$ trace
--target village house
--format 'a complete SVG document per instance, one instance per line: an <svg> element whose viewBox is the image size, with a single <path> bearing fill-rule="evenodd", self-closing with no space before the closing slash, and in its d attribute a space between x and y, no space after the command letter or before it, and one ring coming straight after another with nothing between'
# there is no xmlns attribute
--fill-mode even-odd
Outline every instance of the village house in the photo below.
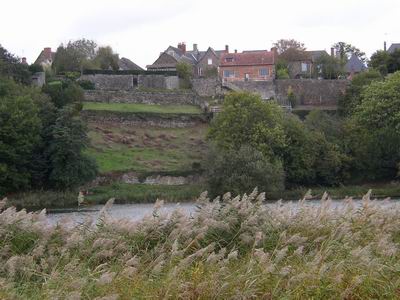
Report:
<svg viewBox="0 0 400 300"><path fill-rule="evenodd" d="M227 82L238 81L269 81L275 79L275 66L277 59L277 53L276 48L272 48L271 51L265 50L244 51L239 54L235 49L235 53L224 53L221 55L219 69L219 74L223 81Z"/></svg>
<svg viewBox="0 0 400 300"><path fill-rule="evenodd" d="M169 46L165 51L161 53L157 60L151 65L146 66L148 70L159 71L176 71L176 65L181 62L189 64L193 67L193 75L196 77L200 77L217 76L221 53L229 52L229 48L227 45L224 50L215 50L210 47L205 51L200 51L197 44L193 44L193 50L187 50L185 43L179 43L177 47Z"/></svg>
<svg viewBox="0 0 400 300"><path fill-rule="evenodd" d="M325 50L316 50L314 51L298 51L291 56L290 54L286 57L288 67L289 77L294 79L307 78L312 77L313 73L317 68L318 59L324 55L329 55ZM283 53L282 55L284 58L287 53Z"/></svg>
<svg viewBox="0 0 400 300"><path fill-rule="evenodd" d="M45 47L41 52L38 57L35 61L34 64L37 65L41 65L44 69L49 68L50 68L54 60L56 52L52 52L52 51L51 47Z"/></svg>

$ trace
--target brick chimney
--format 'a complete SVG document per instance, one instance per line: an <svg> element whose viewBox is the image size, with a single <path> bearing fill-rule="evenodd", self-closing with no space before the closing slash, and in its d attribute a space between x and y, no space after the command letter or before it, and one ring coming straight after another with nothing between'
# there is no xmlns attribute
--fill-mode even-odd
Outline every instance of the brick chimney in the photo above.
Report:
<svg viewBox="0 0 400 300"><path fill-rule="evenodd" d="M178 49L180 49L183 53L184 55L186 52L186 44L183 42L178 44Z"/></svg>
<svg viewBox="0 0 400 300"><path fill-rule="evenodd" d="M193 51L197 52L198 50L198 44L193 44Z"/></svg>
<svg viewBox="0 0 400 300"><path fill-rule="evenodd" d="M51 47L45 47L43 51L44 53L45 59L50 60L52 59L52 54L51 56L52 50L51 52Z"/></svg>
<svg viewBox="0 0 400 300"><path fill-rule="evenodd" d="M331 51L331 57L334 57L335 55L335 50L332 46Z"/></svg>
<svg viewBox="0 0 400 300"><path fill-rule="evenodd" d="M225 45L225 52L228 53L229 53L229 45Z"/></svg>
<svg viewBox="0 0 400 300"><path fill-rule="evenodd" d="M27 61L26 57L22 57L21 64L27 65Z"/></svg>

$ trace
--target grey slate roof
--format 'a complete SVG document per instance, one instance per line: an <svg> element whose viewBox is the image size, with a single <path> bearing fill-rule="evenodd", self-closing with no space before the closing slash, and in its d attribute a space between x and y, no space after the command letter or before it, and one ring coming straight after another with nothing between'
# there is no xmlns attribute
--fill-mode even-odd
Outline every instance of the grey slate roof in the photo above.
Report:
<svg viewBox="0 0 400 300"><path fill-rule="evenodd" d="M367 68L366 67L362 61L354 54L352 54L352 55L348 61L345 66L345 69L347 73L358 73L363 71Z"/></svg>
<svg viewBox="0 0 400 300"><path fill-rule="evenodd" d="M387 51L390 53L393 53L395 50L400 49L400 43L393 43L395 44L391 44L391 45L388 49Z"/></svg>
<svg viewBox="0 0 400 300"><path fill-rule="evenodd" d="M123 57L118 61L118 63L120 70L143 70L142 68L127 58Z"/></svg>

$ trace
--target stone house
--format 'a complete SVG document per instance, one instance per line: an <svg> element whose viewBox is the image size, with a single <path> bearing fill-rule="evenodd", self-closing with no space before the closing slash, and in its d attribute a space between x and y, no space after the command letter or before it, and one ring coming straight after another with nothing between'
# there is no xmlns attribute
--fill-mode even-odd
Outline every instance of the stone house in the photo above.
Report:
<svg viewBox="0 0 400 300"><path fill-rule="evenodd" d="M215 50L210 47L205 51L200 51L197 44L193 44L193 50L186 50L186 43L179 43L177 47L169 46L165 51L161 53L157 60L151 65L146 66L148 70L159 71L176 71L176 65L181 62L184 62L192 65L194 77L204 77L215 72L216 74L219 66L221 53L230 52L227 45L224 50Z"/></svg>
<svg viewBox="0 0 400 300"><path fill-rule="evenodd" d="M51 47L45 47L41 52L38 57L33 64L40 65L45 69L48 68L50 68L54 60L56 52L52 52L52 51Z"/></svg>
<svg viewBox="0 0 400 300"><path fill-rule="evenodd" d="M289 76L293 79L307 78L311 78L317 66L316 64L319 58L324 55L329 55L325 50L316 50L314 51L303 51L299 52L299 55L296 55L291 58L287 59L288 68ZM281 55L284 56L284 54Z"/></svg>
<svg viewBox="0 0 400 300"><path fill-rule="evenodd" d="M233 53L223 53L220 58L219 74L224 82L241 81L272 81L275 77L275 67L277 59L277 53L276 48L272 48L271 51L266 50L244 51L241 54L236 51Z"/></svg>

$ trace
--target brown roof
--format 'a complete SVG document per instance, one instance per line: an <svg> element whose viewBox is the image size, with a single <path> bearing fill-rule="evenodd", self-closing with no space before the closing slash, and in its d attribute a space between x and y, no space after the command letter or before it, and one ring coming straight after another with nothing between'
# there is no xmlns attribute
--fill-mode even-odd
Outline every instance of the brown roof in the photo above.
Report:
<svg viewBox="0 0 400 300"><path fill-rule="evenodd" d="M254 51L245 51L241 53L225 53L221 54L220 62L220 66L242 66L263 65L271 65L275 64L275 57L274 52L269 51L265 50L256 50Z"/></svg>

